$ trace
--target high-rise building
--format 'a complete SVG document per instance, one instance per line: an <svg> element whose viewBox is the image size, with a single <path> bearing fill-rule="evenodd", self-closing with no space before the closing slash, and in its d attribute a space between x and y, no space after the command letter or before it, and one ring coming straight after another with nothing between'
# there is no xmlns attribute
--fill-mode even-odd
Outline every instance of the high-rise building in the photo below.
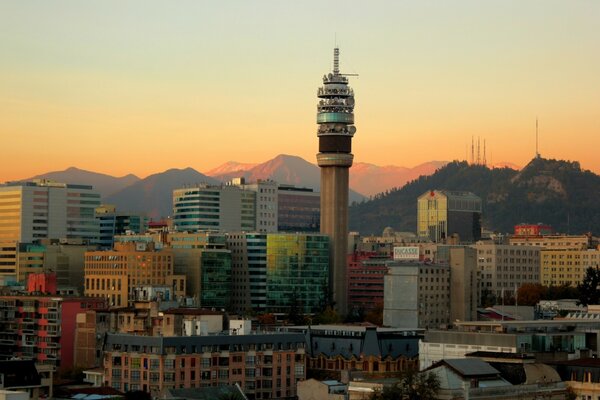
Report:
<svg viewBox="0 0 600 400"><path fill-rule="evenodd" d="M278 190L278 232L319 232L320 228L320 193L316 192L312 189L295 187L290 185L279 185Z"/></svg>
<svg viewBox="0 0 600 400"><path fill-rule="evenodd" d="M254 232L236 232L227 234L227 248L231 250L232 262L232 309L237 312L242 313L248 310L252 310L256 312L265 312L267 305L267 234Z"/></svg>
<svg viewBox="0 0 600 400"><path fill-rule="evenodd" d="M429 329L447 325L450 321L450 266L446 263L439 263L433 264L414 261L388 262L389 269L384 281L384 301L383 322L385 326L410 329L421 328Z"/></svg>
<svg viewBox="0 0 600 400"><path fill-rule="evenodd" d="M472 193L468 192L441 190L433 190L421 195L418 199L417 232L420 237L427 237L437 243L444 242L453 235L458 235L460 242L475 242L481 238L481 223L482 205L481 198Z"/></svg>
<svg viewBox="0 0 600 400"><path fill-rule="evenodd" d="M450 266L450 321L470 321L477 320L477 310L479 291L479 278L477 258L477 250L467 246L454 246L440 245L437 249L437 254L436 261L441 262L447 262Z"/></svg>
<svg viewBox="0 0 600 400"><path fill-rule="evenodd" d="M99 235L95 242L102 248L112 248L115 235L123 235L129 232L137 234L144 234L148 227L148 217L140 214L122 213L117 211L115 206L111 205L103 205L95 209L95 217L99 224Z"/></svg>
<svg viewBox="0 0 600 400"><path fill-rule="evenodd" d="M383 307L384 293L384 277L388 269L386 264L392 258L388 255L374 252L361 252L357 251L352 254L348 255L348 302L350 311L356 313L362 312L367 313L375 310L379 307Z"/></svg>
<svg viewBox="0 0 600 400"><path fill-rule="evenodd" d="M98 235L98 224L94 217L94 209L100 205L100 194L93 190L92 186L58 183L45 180L35 180L30 182L11 182L0 186L0 218L2 222L0 226L0 241L12 240L20 242L31 242L40 238L69 239L79 238L85 241L92 242Z"/></svg>
<svg viewBox="0 0 600 400"><path fill-rule="evenodd" d="M329 269L329 240L327 236L319 234L302 234L267 234L266 302L268 311L278 313L289 313L294 305L298 307L299 312L308 313L318 312L324 303L328 285Z"/></svg>
<svg viewBox="0 0 600 400"><path fill-rule="evenodd" d="M202 185L195 187L177 189L173 190L173 219L174 229L178 231L190 231L211 230L224 232L235 231L253 231L256 227L256 192L233 185L212 186L208 185Z"/></svg>
<svg viewBox="0 0 600 400"><path fill-rule="evenodd" d="M347 299L346 257L347 253L348 223L349 170L353 161L353 155L351 149L352 138L356 130L354 123L354 92L348 85L348 78L339 71L339 50L336 46L334 50L333 72L323 76L323 86L318 89L319 102L317 108L317 117L319 144L319 152L317 156L317 161L321 171L321 205L320 228L321 233L328 235L331 241L330 252L330 284L332 297L335 307L340 314L346 314L348 310Z"/></svg>

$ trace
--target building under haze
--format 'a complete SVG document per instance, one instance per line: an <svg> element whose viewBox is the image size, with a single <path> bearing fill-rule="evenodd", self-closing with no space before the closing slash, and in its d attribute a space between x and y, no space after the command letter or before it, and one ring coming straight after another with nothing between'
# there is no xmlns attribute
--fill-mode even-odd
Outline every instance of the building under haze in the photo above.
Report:
<svg viewBox="0 0 600 400"><path fill-rule="evenodd" d="M334 50L333 71L323 76L323 86L318 89L317 122L318 126L319 150L317 161L321 171L321 202L320 229L321 233L330 236L330 283L332 299L336 310L343 315L347 314L348 310L346 261L348 236L349 169L354 161L351 146L353 136L356 130L354 123L354 92L348 85L348 78L339 71L339 50L336 46Z"/></svg>
<svg viewBox="0 0 600 400"><path fill-rule="evenodd" d="M451 235L458 235L460 242L475 242L481 238L481 225L482 203L481 198L470 192L442 190L432 190L425 193L418 198L417 227L418 236L428 238L436 243L445 242Z"/></svg>

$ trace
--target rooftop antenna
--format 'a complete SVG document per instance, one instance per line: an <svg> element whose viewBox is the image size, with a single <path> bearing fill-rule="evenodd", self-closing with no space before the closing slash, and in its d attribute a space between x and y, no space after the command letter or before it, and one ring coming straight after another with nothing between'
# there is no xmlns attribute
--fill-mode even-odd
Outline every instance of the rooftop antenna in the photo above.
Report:
<svg viewBox="0 0 600 400"><path fill-rule="evenodd" d="M476 160L477 165L481 165L481 160L480 143L480 138L478 135L477 148L477 162Z"/></svg>
<svg viewBox="0 0 600 400"><path fill-rule="evenodd" d="M482 162L484 166L487 166L486 157L486 139L484 139L483 152L483 160Z"/></svg>
<svg viewBox="0 0 600 400"><path fill-rule="evenodd" d="M471 152L471 164L473 164L475 163L474 148L474 138L472 135Z"/></svg>
<svg viewBox="0 0 600 400"><path fill-rule="evenodd" d="M539 140L538 123L538 118L536 115L536 158L540 158L539 147Z"/></svg>

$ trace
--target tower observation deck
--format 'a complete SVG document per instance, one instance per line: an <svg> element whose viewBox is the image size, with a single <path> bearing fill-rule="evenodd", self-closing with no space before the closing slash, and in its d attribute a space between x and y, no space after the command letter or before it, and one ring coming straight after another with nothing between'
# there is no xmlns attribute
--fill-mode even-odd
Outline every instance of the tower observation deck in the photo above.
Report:
<svg viewBox="0 0 600 400"><path fill-rule="evenodd" d="M330 241L330 290L335 309L342 315L347 314L347 284L346 263L348 228L348 208L349 168L352 164L351 144L353 135L356 131L354 124L354 91L348 86L348 77L340 73L339 66L339 48L334 48L333 71L323 77L323 86L318 89L317 122L318 126L317 135L319 139L319 152L317 156L317 161L321 171L321 219L320 223L321 233L329 235Z"/></svg>

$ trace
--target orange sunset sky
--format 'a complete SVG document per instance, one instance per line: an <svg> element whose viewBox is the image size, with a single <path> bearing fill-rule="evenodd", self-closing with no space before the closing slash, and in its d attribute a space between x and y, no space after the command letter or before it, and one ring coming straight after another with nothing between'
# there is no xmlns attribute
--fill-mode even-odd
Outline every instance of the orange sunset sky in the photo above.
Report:
<svg viewBox="0 0 600 400"><path fill-rule="evenodd" d="M341 72L361 74L350 82L356 93L355 161L386 165L412 166L431 160L465 159L472 136L487 140L488 161L526 164L535 154L535 121L538 116L541 156L581 161L582 167L600 173L600 35L600 1L509 0L495 1L175 1L39 1L3 0L0 4L0 182L73 166L118 176L133 173L141 177L170 168L192 167L203 172L227 161L262 162L281 153L298 155L314 163L317 150L316 125L316 92L323 74L330 71L335 40L341 48Z"/></svg>

